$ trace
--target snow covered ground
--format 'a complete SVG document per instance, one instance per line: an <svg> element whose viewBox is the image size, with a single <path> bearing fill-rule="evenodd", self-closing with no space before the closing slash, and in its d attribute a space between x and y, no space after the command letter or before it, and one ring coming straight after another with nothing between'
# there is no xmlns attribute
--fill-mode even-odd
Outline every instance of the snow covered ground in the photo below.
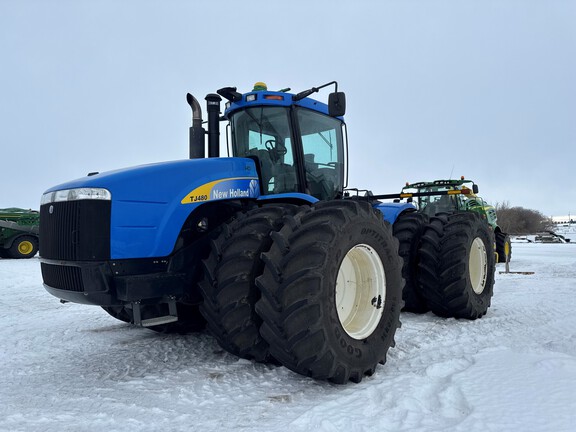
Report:
<svg viewBox="0 0 576 432"><path fill-rule="evenodd" d="M514 244L511 271L533 271L534 275L500 274L505 265L498 264L494 299L486 317L473 322L439 318L432 315L402 314L403 327L397 332L397 346L390 351L387 364L359 383L340 386L311 380L281 368L238 359L222 351L207 333L184 336L162 335L116 321L99 308L73 304L62 305L42 288L38 259L0 261L0 431L268 431L555 431L576 431L576 244Z"/></svg>

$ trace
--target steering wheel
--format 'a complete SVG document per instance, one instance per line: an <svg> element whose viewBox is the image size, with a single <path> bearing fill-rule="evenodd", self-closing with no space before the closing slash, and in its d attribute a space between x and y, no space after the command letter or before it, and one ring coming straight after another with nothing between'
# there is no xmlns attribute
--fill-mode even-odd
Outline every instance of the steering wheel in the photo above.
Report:
<svg viewBox="0 0 576 432"><path fill-rule="evenodd" d="M264 145L266 149L270 152L270 151L274 151L276 147L276 141L272 139L265 141Z"/></svg>
<svg viewBox="0 0 576 432"><path fill-rule="evenodd" d="M283 145L279 145L276 140L271 139L264 142L264 144L266 149L270 155L271 160L275 163L279 161L281 156L287 155L287 148Z"/></svg>

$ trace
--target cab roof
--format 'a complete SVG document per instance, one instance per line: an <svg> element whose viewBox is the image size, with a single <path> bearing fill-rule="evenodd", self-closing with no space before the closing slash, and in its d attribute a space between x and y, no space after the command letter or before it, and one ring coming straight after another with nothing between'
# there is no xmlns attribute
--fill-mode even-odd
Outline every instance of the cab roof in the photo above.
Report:
<svg viewBox="0 0 576 432"><path fill-rule="evenodd" d="M233 113L239 110L254 106L276 106L281 107L298 106L316 111L328 115L328 105L307 97L296 101L293 100L294 94L284 92L266 91L253 91L248 93L242 94L240 100L227 103L224 114L224 118L228 120Z"/></svg>
<svg viewBox="0 0 576 432"><path fill-rule="evenodd" d="M460 179L440 180L436 180L428 182L419 182L410 184L406 184L406 186L402 189L418 189L434 187L452 187L457 188L465 184L474 184L473 180L467 179L462 178Z"/></svg>

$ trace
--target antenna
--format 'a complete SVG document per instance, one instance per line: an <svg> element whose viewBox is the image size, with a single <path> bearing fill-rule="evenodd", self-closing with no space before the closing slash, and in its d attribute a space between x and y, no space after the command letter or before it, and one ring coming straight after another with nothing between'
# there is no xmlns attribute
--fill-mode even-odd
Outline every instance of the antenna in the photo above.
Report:
<svg viewBox="0 0 576 432"><path fill-rule="evenodd" d="M454 169L454 165L455 166L453 163L451 171L449 178L450 181L452 178L453 173Z"/></svg>

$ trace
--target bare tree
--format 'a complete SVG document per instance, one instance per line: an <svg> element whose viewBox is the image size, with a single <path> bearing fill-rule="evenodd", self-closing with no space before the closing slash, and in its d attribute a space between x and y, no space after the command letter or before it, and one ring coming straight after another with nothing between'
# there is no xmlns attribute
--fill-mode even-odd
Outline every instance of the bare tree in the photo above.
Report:
<svg viewBox="0 0 576 432"><path fill-rule="evenodd" d="M553 224L551 219L544 216L541 212L521 207L512 207L507 201L495 205L499 225L504 232L520 235L532 234L550 229Z"/></svg>

